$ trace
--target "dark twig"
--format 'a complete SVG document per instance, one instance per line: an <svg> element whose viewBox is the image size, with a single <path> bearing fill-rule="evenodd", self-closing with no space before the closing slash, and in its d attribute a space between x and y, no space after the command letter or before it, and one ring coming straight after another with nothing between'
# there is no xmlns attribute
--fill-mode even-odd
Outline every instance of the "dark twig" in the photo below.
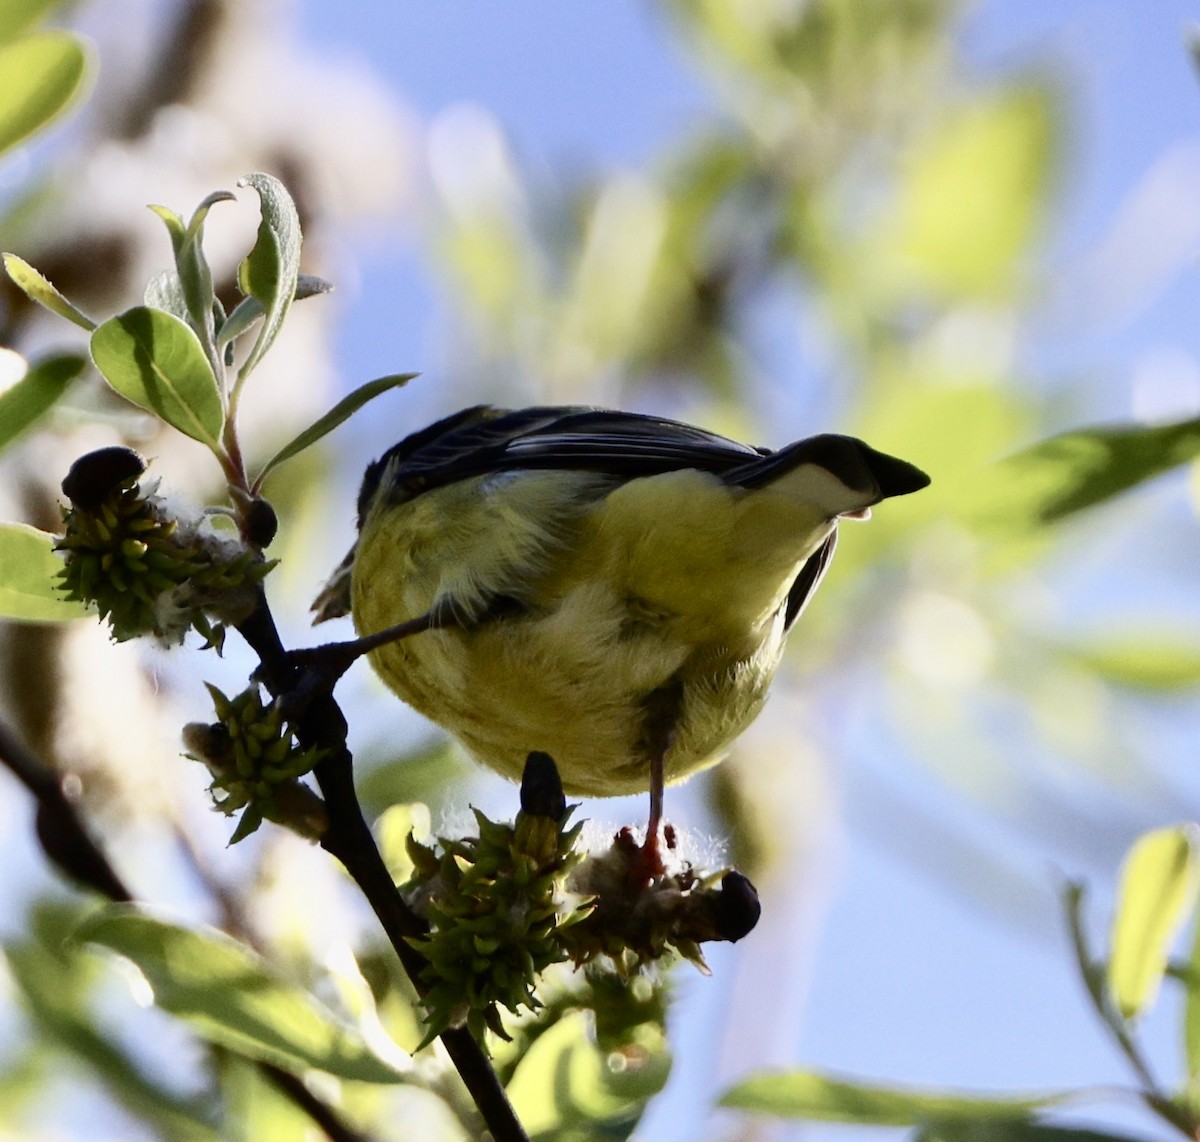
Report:
<svg viewBox="0 0 1200 1142"><path fill-rule="evenodd" d="M325 755L314 771L325 802L329 826L320 844L345 866L374 911L407 973L418 991L424 990L421 974L425 961L408 940L425 932L424 922L410 910L398 893L364 817L353 782L352 757L346 746L346 721L340 708L330 693L307 695L293 728L302 747L324 749ZM527 1137L484 1050L465 1027L447 1029L440 1038L495 1142L527 1142ZM237 629L261 660L258 675L268 690L276 696L289 694L301 681L299 667L283 646L264 594L260 593L257 608Z"/></svg>
<svg viewBox="0 0 1200 1142"><path fill-rule="evenodd" d="M50 860L69 879L117 902L130 902L133 898L103 853L88 833L63 789L60 776L33 755L6 724L0 723L0 761L25 785L36 800L36 830L39 841Z"/></svg>
<svg viewBox="0 0 1200 1142"><path fill-rule="evenodd" d="M73 881L93 890L115 902L128 903L135 899L101 849L85 828L73 804L63 791L60 777L31 752L4 722L0 722L0 762L26 786L37 803L36 820L37 836L47 856L61 872ZM311 1092L300 1078L273 1064L257 1063L259 1072L325 1132L331 1142L370 1142L370 1137L350 1127L335 1110Z"/></svg>
<svg viewBox="0 0 1200 1142"><path fill-rule="evenodd" d="M282 1068L266 1063L259 1063L259 1070L281 1093L307 1114L310 1119L326 1134L331 1142L371 1142L371 1137L352 1128L326 1103L318 1097L308 1088L300 1077Z"/></svg>

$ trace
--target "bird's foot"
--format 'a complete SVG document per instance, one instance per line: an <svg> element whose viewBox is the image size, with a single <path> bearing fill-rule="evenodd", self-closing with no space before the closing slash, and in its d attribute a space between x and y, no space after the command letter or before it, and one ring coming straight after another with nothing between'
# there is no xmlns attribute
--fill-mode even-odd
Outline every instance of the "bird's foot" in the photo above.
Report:
<svg viewBox="0 0 1200 1142"><path fill-rule="evenodd" d="M667 862L663 851L673 854L677 846L677 835L674 826L668 823L647 833L644 840L639 844L632 828L627 826L619 831L615 839L616 845L629 855L628 875L630 882L645 887L667 874Z"/></svg>

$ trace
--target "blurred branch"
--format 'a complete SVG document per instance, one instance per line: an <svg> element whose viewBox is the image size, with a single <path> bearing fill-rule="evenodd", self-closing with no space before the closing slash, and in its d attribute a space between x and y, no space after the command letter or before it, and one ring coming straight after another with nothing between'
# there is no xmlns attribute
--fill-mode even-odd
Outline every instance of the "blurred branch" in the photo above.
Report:
<svg viewBox="0 0 1200 1142"><path fill-rule="evenodd" d="M36 800L36 830L38 839L48 858L67 878L116 902L133 903L134 897L85 827L71 800L64 791L60 776L33 754L4 723L0 721L0 762L22 782ZM311 1092L299 1077L273 1064L261 1062L255 1064L262 1075L324 1131L331 1142L370 1142L370 1137L354 1129L342 1120L335 1110Z"/></svg>
<svg viewBox="0 0 1200 1142"><path fill-rule="evenodd" d="M324 756L313 771L324 798L329 825L319 843L342 863L372 907L408 976L420 994L426 990L421 977L426 961L409 941L426 933L425 925L400 896L363 815L353 780L352 756L346 746L347 725L341 709L331 695L317 695L298 715L293 728L302 747L322 749ZM465 1026L444 1031L439 1037L496 1142L527 1142L527 1137L484 1050ZM260 588L257 608L237 629L261 660L260 679L276 698L294 691L300 674L283 645L267 601Z"/></svg>
<svg viewBox="0 0 1200 1142"><path fill-rule="evenodd" d="M187 0L179 9L174 21L154 53L155 68L120 114L114 133L120 138L137 139L148 130L157 111L168 104L186 102L198 78L206 70L223 25L230 15L226 0Z"/></svg>

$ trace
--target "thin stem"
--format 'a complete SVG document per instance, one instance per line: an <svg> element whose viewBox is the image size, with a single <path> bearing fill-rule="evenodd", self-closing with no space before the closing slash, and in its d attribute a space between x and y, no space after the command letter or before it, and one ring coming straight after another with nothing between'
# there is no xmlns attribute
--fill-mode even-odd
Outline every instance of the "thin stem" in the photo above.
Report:
<svg viewBox="0 0 1200 1142"><path fill-rule="evenodd" d="M1069 932L1076 961L1093 1007L1137 1075L1147 1094L1160 1099L1166 1098L1149 1065L1130 1035L1124 1021L1109 1000L1106 990L1103 971L1091 953L1083 927L1082 913L1083 889L1082 884L1069 884L1065 898Z"/></svg>
<svg viewBox="0 0 1200 1142"><path fill-rule="evenodd" d="M421 977L426 961L409 941L425 933L425 925L400 896L363 815L353 780L352 757L345 744L347 725L340 707L328 692L307 701L293 726L301 746L324 749L326 755L313 771L325 801L329 826L320 844L343 864L370 904L404 968L419 993L426 989ZM529 1142L527 1137L484 1050L464 1026L445 1030L440 1038L495 1142ZM272 695L285 694L298 682L300 671L283 646L264 594L260 592L258 607L237 629L261 660L259 676Z"/></svg>
<svg viewBox="0 0 1200 1142"><path fill-rule="evenodd" d="M1144 1103L1167 1122L1190 1138L1200 1139L1200 1121L1194 1112L1174 1098L1160 1085L1142 1051L1130 1033L1129 1025L1110 1000L1102 967L1090 951L1082 920L1084 888L1080 883L1069 883L1065 893L1066 914L1073 952L1091 1002L1101 1021L1108 1030L1142 1085L1140 1096Z"/></svg>

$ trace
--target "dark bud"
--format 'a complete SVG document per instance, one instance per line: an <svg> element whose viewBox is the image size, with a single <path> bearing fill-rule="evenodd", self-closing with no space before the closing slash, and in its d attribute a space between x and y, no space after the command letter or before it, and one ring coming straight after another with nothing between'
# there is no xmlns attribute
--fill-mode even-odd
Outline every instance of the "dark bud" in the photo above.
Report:
<svg viewBox="0 0 1200 1142"><path fill-rule="evenodd" d="M146 469L145 461L133 450L120 446L112 446L85 454L74 462L61 486L63 492L76 507L86 510L98 507L108 495L127 481L138 478Z"/></svg>
<svg viewBox="0 0 1200 1142"><path fill-rule="evenodd" d="M565 795L555 762L547 753L535 751L529 754L524 767L520 791L521 810L526 814L545 817L559 822L566 813Z"/></svg>
<svg viewBox="0 0 1200 1142"><path fill-rule="evenodd" d="M256 498L251 500L244 513L243 519L244 535L247 542L260 549L267 547L274 539L278 529L278 518L271 504L266 499Z"/></svg>
<svg viewBox="0 0 1200 1142"><path fill-rule="evenodd" d="M749 879L738 871L728 871L722 879L718 898L715 918L720 938L732 942L736 942L750 933L756 926L761 914L761 906L757 891Z"/></svg>

